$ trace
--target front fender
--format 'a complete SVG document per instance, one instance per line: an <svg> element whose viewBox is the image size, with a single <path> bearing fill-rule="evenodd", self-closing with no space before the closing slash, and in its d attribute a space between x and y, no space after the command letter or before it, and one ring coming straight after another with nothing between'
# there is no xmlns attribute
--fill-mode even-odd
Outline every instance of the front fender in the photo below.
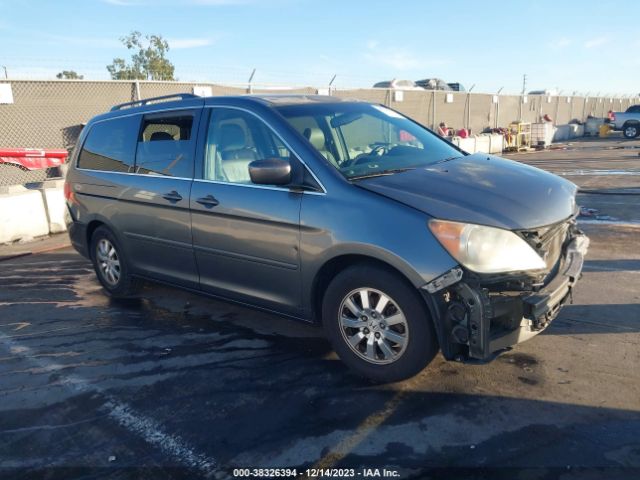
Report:
<svg viewBox="0 0 640 480"><path fill-rule="evenodd" d="M302 307L310 312L313 302L313 287L316 276L325 264L333 259L347 255L358 255L372 258L385 263L402 273L415 288L419 288L454 267L458 264L440 244L428 229L427 223L430 217L419 211L377 194L351 186L337 194L317 195L304 195L302 203L300 252L304 298Z"/></svg>

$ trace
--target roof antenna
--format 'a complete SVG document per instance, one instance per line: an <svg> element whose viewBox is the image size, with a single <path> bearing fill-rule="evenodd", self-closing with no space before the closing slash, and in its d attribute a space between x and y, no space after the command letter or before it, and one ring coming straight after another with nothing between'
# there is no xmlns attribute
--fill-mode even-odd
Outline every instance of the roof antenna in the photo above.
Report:
<svg viewBox="0 0 640 480"><path fill-rule="evenodd" d="M330 96L332 91L332 86L337 76L337 74L334 74L328 85L328 90Z"/></svg>
<svg viewBox="0 0 640 480"><path fill-rule="evenodd" d="M254 76L256 72L256 68L254 68L248 80L248 84L247 93L251 94L253 91L252 83Z"/></svg>

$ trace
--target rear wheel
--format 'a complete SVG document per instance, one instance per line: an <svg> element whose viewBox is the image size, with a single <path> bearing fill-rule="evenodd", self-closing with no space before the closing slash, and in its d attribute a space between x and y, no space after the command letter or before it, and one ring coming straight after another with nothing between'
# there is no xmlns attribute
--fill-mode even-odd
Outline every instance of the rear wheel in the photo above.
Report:
<svg viewBox="0 0 640 480"><path fill-rule="evenodd" d="M418 373L433 359L438 349L435 333L424 302L414 287L398 274L376 266L361 265L348 268L335 277L325 292L322 315L325 329L336 352L344 363L357 373L378 382L393 382L408 378Z"/></svg>
<svg viewBox="0 0 640 480"><path fill-rule="evenodd" d="M139 281L131 276L129 265L119 244L112 232L106 226L100 226L94 232L91 239L91 256L98 279L107 292L114 297L127 297L135 293L139 286Z"/></svg>
<svg viewBox="0 0 640 480"><path fill-rule="evenodd" d="M640 133L640 126L637 124L628 124L624 126L623 130L623 134L625 138L632 139L637 137Z"/></svg>

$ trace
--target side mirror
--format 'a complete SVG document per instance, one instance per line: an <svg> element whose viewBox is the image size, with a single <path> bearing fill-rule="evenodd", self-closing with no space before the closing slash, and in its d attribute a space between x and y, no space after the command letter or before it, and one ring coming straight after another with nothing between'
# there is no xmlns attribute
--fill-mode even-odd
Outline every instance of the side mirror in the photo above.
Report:
<svg viewBox="0 0 640 480"><path fill-rule="evenodd" d="M249 165L249 173L252 183L264 185L286 185L291 183L291 165L289 161L277 158L269 158L265 159L252 161Z"/></svg>

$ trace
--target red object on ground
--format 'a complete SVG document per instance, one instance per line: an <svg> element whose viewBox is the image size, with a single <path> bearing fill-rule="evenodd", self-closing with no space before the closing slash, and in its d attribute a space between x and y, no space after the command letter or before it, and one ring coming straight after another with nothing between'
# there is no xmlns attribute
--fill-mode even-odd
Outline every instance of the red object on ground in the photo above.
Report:
<svg viewBox="0 0 640 480"><path fill-rule="evenodd" d="M0 149L0 164L5 163L16 165L29 170L36 170L56 167L64 164L68 156L67 150L63 149L41 149L19 148L11 149Z"/></svg>

